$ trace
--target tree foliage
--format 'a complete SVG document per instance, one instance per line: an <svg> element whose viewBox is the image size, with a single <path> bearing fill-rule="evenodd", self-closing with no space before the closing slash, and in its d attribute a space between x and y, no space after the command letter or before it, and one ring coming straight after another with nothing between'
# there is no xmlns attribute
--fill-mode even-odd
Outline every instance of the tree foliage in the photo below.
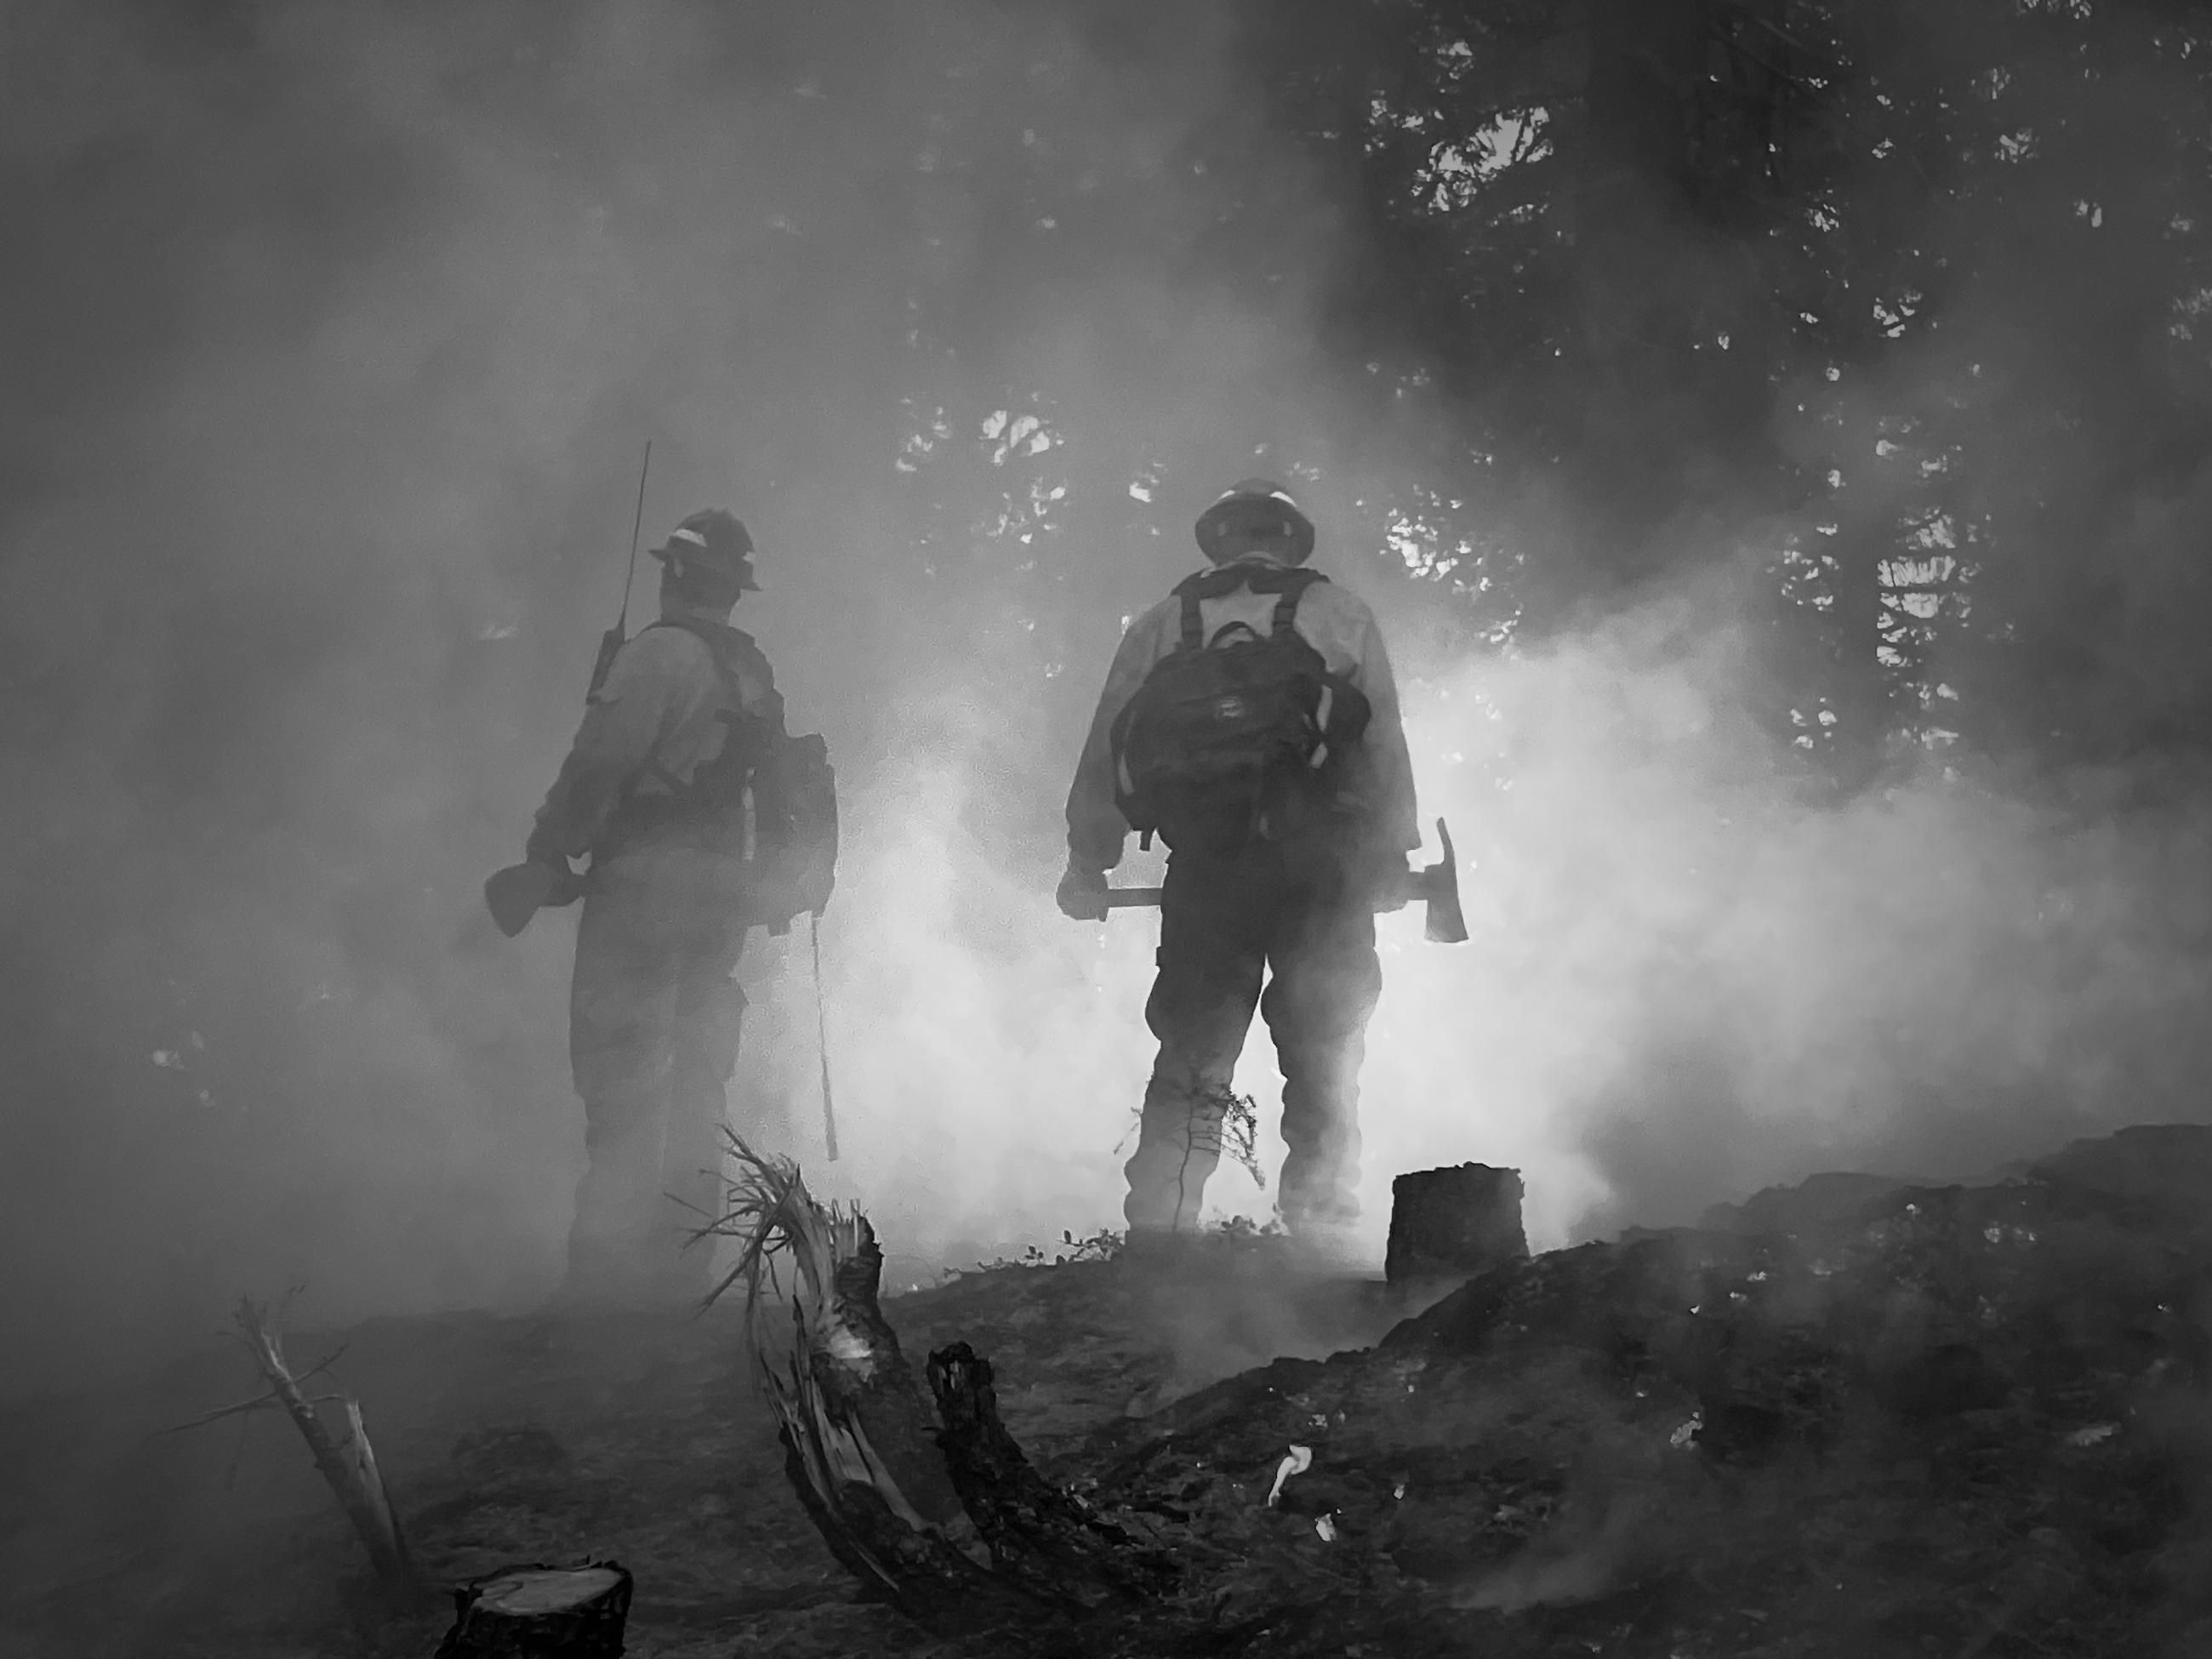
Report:
<svg viewBox="0 0 2212 1659"><path fill-rule="evenodd" d="M1182 237L1177 282L1262 313L1309 300L1317 347L1281 373L1337 410L1336 463L1389 483L1360 527L1501 633L1554 629L1690 566L1729 558L1747 565L1771 621L1777 726L1846 785L1925 750L2111 758L2212 730L2212 694L2193 661L2208 599L2187 549L2203 533L2212 178L2206 153L2212 16L2172 0L1978 0L1934 9L1890 0L1366 0L1226 8L1225 77L1153 173L1103 182L1095 156L1060 148L1093 114L1042 85L1036 107L995 106L988 198L1027 217L1028 234L994 238L991 275L923 306L951 352L982 352L1072 273ZM1025 540L1082 523L1087 539L1152 530L1146 497L1202 482L1128 447L1035 467L994 520ZM1071 46L1139 65L1189 48L1165 7L1075 7ZM1003 477L1006 424L1023 418L1012 386L980 442ZM1053 492L1083 463L1139 488Z"/></svg>

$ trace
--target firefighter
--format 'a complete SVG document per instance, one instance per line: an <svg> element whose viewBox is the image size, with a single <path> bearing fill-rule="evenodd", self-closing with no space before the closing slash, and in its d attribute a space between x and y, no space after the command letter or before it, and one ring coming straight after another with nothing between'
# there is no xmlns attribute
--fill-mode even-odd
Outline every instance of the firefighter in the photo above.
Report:
<svg viewBox="0 0 2212 1659"><path fill-rule="evenodd" d="M1156 978L1145 1012L1159 1050L1146 1092L1124 1208L1133 1244L1194 1229L1206 1179L1218 1162L1232 1075L1255 1006L1267 1022L1284 1079L1279 1213L1292 1236L1338 1249L1358 1216L1358 1073L1381 981L1372 915L1402 903L1406 854L1419 843L1411 768L1389 660L1373 616L1363 601L1308 568L1316 530L1289 491L1272 480L1247 479L1224 493L1196 521L1197 544L1211 563L1129 627L1113 661L1067 799L1069 859L1056 898L1073 919L1104 918L1107 882L1133 828L1158 834L1169 846Z"/></svg>
<svg viewBox="0 0 2212 1659"><path fill-rule="evenodd" d="M743 594L757 591L747 529L730 513L713 509L687 517L652 555L661 563L660 619L621 645L590 696L583 723L527 838L526 860L552 871L556 900L582 891L570 1003L570 1054L574 1085L585 1106L587 1166L577 1189L563 1296L595 1304L680 1295L700 1288L707 1253L679 1253L684 1216L669 1196L702 1212L715 1206L726 1083L734 1066L745 999L732 976L749 925L826 903L828 869L780 872L776 893L763 892L756 831L769 815L757 792L790 747L769 659L729 619ZM588 872L577 876L570 861L589 856Z"/></svg>

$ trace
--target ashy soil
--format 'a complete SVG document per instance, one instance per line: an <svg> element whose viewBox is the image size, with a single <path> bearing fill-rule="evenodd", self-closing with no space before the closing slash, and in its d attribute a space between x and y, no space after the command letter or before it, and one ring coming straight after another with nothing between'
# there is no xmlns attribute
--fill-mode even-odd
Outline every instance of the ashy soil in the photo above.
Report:
<svg viewBox="0 0 2212 1659"><path fill-rule="evenodd" d="M1611 1655L1687 1659L2206 1656L2212 1643L2212 1131L2152 1127L2077 1146L2000 1184L1940 1189L1823 1177L1680 1229L1551 1253L1411 1303L1367 1280L1300 1274L1271 1240L1221 1237L1177 1259L998 1267L884 1303L911 1359L960 1339L993 1362L1004 1419L1038 1467L1181 1565L1169 1594L1067 1625L1047 1617L955 1642L860 1598L787 1486L782 1449L754 1387L735 1316L386 1321L289 1346L300 1362L345 1345L334 1374L360 1399L425 1576L447 1584L512 1562L616 1559L637 1576L629 1651L637 1656L913 1654ZM365 1559L287 1423L267 1415L157 1437L152 1432L253 1391L242 1356L217 1349L137 1386L18 1406L0 1422L0 1654L77 1658L429 1656L448 1619L439 1605L393 1613L365 1583Z"/></svg>
<svg viewBox="0 0 2212 1659"><path fill-rule="evenodd" d="M331 1376L358 1399L419 1568L447 1586L513 1563L611 1558L637 1576L627 1649L640 1659L740 1655L930 1655L960 1651L859 1597L786 1484L783 1450L753 1380L734 1305L702 1314L391 1319L330 1334L291 1334L285 1347L296 1370L338 1352ZM156 1376L0 1412L0 1655L9 1659L428 1659L451 1619L444 1601L396 1614L376 1596L362 1553L290 1425L271 1412L170 1435L160 1431L258 1391L243 1352L220 1344ZM1376 1281L1342 1279L1278 1284L1253 1244L1221 1240L1214 1268L1187 1281L1095 1261L975 1272L884 1304L916 1365L932 1346L965 1337L997 1363L1006 1421L1042 1460L1074 1454L1097 1428L1282 1354L1319 1355L1375 1340L1401 1312Z"/></svg>

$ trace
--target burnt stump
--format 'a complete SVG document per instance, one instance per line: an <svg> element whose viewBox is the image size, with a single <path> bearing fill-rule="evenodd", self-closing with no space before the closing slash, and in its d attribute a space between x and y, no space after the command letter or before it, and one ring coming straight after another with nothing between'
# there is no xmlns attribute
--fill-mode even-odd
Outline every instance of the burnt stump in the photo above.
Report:
<svg viewBox="0 0 2212 1659"><path fill-rule="evenodd" d="M1386 1281L1394 1287L1449 1279L1466 1279L1528 1256L1522 1218L1522 1183L1518 1170L1471 1164L1404 1174L1395 1177L1385 1263Z"/></svg>
<svg viewBox="0 0 2212 1659"><path fill-rule="evenodd" d="M632 1575L613 1561L573 1567L514 1566L479 1577L455 1593L456 1619L434 1659L619 1659L632 1593Z"/></svg>

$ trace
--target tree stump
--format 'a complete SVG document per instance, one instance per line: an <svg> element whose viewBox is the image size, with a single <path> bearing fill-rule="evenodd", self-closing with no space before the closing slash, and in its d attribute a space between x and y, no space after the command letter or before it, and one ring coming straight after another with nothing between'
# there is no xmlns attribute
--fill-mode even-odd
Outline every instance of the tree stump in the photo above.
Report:
<svg viewBox="0 0 2212 1659"><path fill-rule="evenodd" d="M455 1592L456 1621L436 1651L434 1659L618 1659L624 1650L623 1632L633 1590L632 1575L615 1562L564 1568L531 1565L508 1567L476 1579Z"/></svg>
<svg viewBox="0 0 2212 1659"><path fill-rule="evenodd" d="M1528 1255L1521 1215L1522 1188L1519 1170L1472 1164L1405 1174L1394 1179L1392 1212L1386 1250L1385 1277L1390 1286L1401 1288L1423 1282L1472 1278Z"/></svg>

